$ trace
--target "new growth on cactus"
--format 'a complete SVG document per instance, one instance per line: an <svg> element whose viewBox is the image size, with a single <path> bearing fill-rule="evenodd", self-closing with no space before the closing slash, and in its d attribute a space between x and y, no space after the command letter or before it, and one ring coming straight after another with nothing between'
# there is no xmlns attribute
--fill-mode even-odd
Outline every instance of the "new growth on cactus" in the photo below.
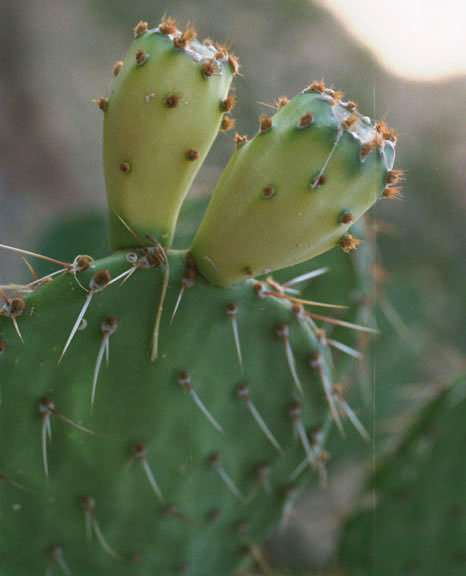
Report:
<svg viewBox="0 0 466 576"><path fill-rule="evenodd" d="M97 101L104 114L103 156L108 199L111 210L110 219L111 244L114 250L134 246L134 239L121 225L115 214L119 214L145 243L145 234L153 234L165 247L171 244L180 207L220 128L225 128L234 100L228 93L236 68L231 57L223 47L203 44L196 40L196 31L189 24L180 32L171 19L166 19L154 30L149 30L145 22L135 27L135 38L124 61L114 66L115 80L111 98Z"/></svg>
<svg viewBox="0 0 466 576"><path fill-rule="evenodd" d="M251 141L236 135L236 149L218 184L192 247L182 251L169 249L181 204L218 131L232 126L229 114L235 101L228 91L239 62L222 45L196 41L191 25L181 30L167 17L153 30L140 21L126 59L114 65L115 84L111 96L96 101L104 116L104 165L109 203L111 240L116 252L99 261L80 254L71 264L3 244L2 248L49 260L60 268L27 284L0 287L4 303L0 311L0 428L3 439L0 454L3 537L0 541L0 576L69 575L228 574L250 564L271 527L287 523L297 496L315 477L326 483L326 441L335 424L342 437L349 422L368 441L368 433L343 395L331 350L358 358L351 339L325 332L323 327L370 332L375 329L357 324L357 307L362 303L358 259L337 254L342 281L333 287L334 300L318 290L325 267L294 266L339 244L346 253L358 243L348 229L380 196L389 196L402 175L393 169L395 137L383 124L373 124L337 92L317 82L289 101L281 97L276 116L261 118L259 132ZM350 315L343 318L313 311L330 308L337 314L349 306ZM292 265L287 278L260 276Z"/></svg>
<svg viewBox="0 0 466 576"><path fill-rule="evenodd" d="M296 97L281 105L274 117L262 116L257 135L250 141L240 141L215 190L206 215L195 239L191 251L201 273L210 280L221 285L231 285L248 277L265 274L312 258L338 244L346 253L355 248L359 241L347 232L351 225L392 185L397 179L393 169L395 136L383 124L371 124L370 119L359 113L354 103L343 101L341 93L325 88L323 82L314 82Z"/></svg>

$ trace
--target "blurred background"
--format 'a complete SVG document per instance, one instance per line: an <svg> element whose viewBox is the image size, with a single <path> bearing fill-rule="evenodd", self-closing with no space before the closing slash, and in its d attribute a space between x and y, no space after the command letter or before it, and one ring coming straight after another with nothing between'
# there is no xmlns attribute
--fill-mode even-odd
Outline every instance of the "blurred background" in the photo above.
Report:
<svg viewBox="0 0 466 576"><path fill-rule="evenodd" d="M314 80L323 79L357 102L362 112L385 121L398 132L396 167L407 171L403 201L380 201L370 214L369 228L378 234L370 239L377 260L373 272L376 279L377 320L383 334L370 345L368 356L373 393L366 409L373 425L374 443L369 447L350 437L347 460L331 473L328 491L311 491L287 531L276 537L269 552L270 564L297 574L331 573L342 527L365 477L376 459L395 445L414 412L455 376L466 370L466 109L466 49L462 27L466 19L466 5L461 1L298 0L74 0L1 0L0 41L0 242L27 248L37 246L57 220L74 223L79 239L79 217L88 223L81 234L95 234L105 251L105 195L101 158L101 113L91 99L110 94L113 63L124 56L132 36L132 27L141 18L155 27L164 13L195 24L200 35L231 44L243 67L234 84L238 103L235 114L238 133L252 135L257 129L258 114L268 111L263 105L283 95L291 97ZM203 198L211 192L233 149L233 132L220 134L192 189L192 197ZM26 271L18 257L2 253L0 257L0 283L24 279Z"/></svg>

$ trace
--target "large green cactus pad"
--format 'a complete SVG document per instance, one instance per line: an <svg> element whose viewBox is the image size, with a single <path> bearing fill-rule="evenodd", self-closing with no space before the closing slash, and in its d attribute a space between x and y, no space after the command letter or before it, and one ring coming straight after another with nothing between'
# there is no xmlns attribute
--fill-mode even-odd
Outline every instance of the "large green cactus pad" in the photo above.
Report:
<svg viewBox="0 0 466 576"><path fill-rule="evenodd" d="M375 508L364 509L352 517L346 527L341 544L340 559L348 576L393 576L436 576L443 574L458 576L466 574L466 550L465 546L466 524L466 462L464 457L466 442L465 410L466 406L466 378L462 378L449 390L445 391L425 408L407 433L400 447L386 462L382 464L368 484L364 500L373 503L375 494Z"/></svg>
<svg viewBox="0 0 466 576"><path fill-rule="evenodd" d="M1 433L1 524L4 537L0 540L0 576L42 576L48 568L90 576L107 574L168 575L184 569L186 574L228 574L243 561L253 543L260 542L290 507L290 476L306 455L298 427L330 426L329 411L320 379L307 361L312 353L320 352L324 371L330 375L327 352L308 326L299 322L287 302L258 297L254 280L225 291L197 277L194 287L185 290L176 317L169 323L186 271L184 253L169 253L170 277L160 328L157 361L149 361L151 336L163 286L165 263L151 270L139 269L120 287L118 282L95 293L86 314L86 328L77 332L59 365L62 349L88 294L79 286L89 287L97 270L108 270L112 279L131 267L123 252L97 262L76 278L67 272L25 296L26 310L15 318L25 344L19 340L10 317L0 317ZM112 314L118 318L118 328L109 336L110 352L109 365L102 364L97 381L94 408L90 409L91 390L97 357L103 341L101 322ZM275 332L279 323L288 323L290 344L305 397L300 394L290 372L283 341ZM238 398L238 385L248 385L250 399L283 452L263 431L244 398ZM190 371L192 390L222 431L207 417L188 390L179 384L179 371ZM240 366L231 318L225 310L233 302L237 305L236 320L244 370ZM292 483L299 489L315 476L310 467ZM294 422L289 409L297 401L303 411ZM52 426L52 442L41 435L46 421ZM139 444L146 444L147 454L139 446L139 459L132 450ZM48 410L44 397L53 400L55 412ZM86 542L86 520L94 541ZM249 522L249 531L237 530L242 521ZM151 486L148 468L159 488ZM82 497L94 498L95 509L86 501ZM211 457L218 452L220 459L212 464ZM260 475L269 466L267 481ZM47 444L47 459L44 455L42 440ZM72 425L85 426L93 435ZM50 473L47 482L44 460Z"/></svg>

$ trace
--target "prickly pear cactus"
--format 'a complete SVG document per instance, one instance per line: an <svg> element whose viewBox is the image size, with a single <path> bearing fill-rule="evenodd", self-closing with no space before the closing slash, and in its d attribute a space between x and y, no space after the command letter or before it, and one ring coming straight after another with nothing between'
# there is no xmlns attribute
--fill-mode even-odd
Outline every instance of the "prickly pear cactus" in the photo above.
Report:
<svg viewBox="0 0 466 576"><path fill-rule="evenodd" d="M359 242L347 230L379 197L391 195L400 174L393 170L395 136L382 124L373 125L339 94L315 82L270 119L261 118L259 133L249 142L237 135L237 149L218 186L191 250L172 250L170 244L182 200L218 129L230 127L233 100L227 93L232 75L238 71L238 62L223 46L197 43L189 26L181 31L167 18L154 31L141 21L125 62L115 64L116 83L110 98L97 100L104 114L104 161L110 209L112 244L120 250L98 261L81 254L71 262L55 261L57 270L26 285L2 286L3 307L0 311L0 353L1 505L0 576L26 576L58 574L114 575L229 574L259 554L258 547L272 526L287 522L299 491L315 477L325 484L326 440L334 424L344 434L344 425L353 424L367 440L367 433L335 383L331 348L357 357L357 351L325 333L320 325L371 331L335 316L324 307L351 303L351 283L344 302L311 302L295 289L323 272L312 269L287 282L256 276L304 261L338 244L347 252Z"/></svg>
<svg viewBox="0 0 466 576"><path fill-rule="evenodd" d="M464 454L466 439L466 428L464 424L464 413L466 405L466 378L462 377L450 389L444 390L422 410L411 426L397 450L380 465L368 482L367 491L361 499L367 503L348 522L342 539L340 557L345 573L351 576L368 576L374 574L385 576L396 574L402 576L433 576L439 574L459 576L466 572L466 556L465 549L466 519L465 503L466 499L466 468ZM377 530L373 529L375 515Z"/></svg>

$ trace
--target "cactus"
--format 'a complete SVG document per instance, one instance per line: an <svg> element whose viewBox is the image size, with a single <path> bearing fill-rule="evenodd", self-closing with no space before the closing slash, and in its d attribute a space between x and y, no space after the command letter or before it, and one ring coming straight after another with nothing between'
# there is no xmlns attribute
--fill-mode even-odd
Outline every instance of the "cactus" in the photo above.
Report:
<svg viewBox="0 0 466 576"><path fill-rule="evenodd" d="M464 506L466 495L465 482L466 468L463 456L466 433L464 421L466 378L462 376L450 387L445 388L419 412L396 450L382 462L368 480L367 485L361 497L361 506L348 520L341 543L340 560L348 576L368 576L375 573L381 576L388 576L394 574L432 576L439 574L459 575L465 573L466 563L464 544L466 521ZM377 523L374 531L374 515Z"/></svg>
<svg viewBox="0 0 466 576"><path fill-rule="evenodd" d="M316 291L296 295L294 285L322 273L294 266L288 278L255 278L268 269L280 269L314 256L339 243L345 253L357 243L346 230L379 196L388 196L400 174L392 170L394 136L383 124L373 126L339 95L318 82L291 101L271 120L261 120L261 131L249 145L237 136L239 147L218 186L191 250L169 249L182 200L217 130L232 125L221 117L232 103L225 94L238 61L222 46L195 44L190 26L180 32L169 18L153 31L140 21L127 59L113 69L118 74L111 98L97 101L104 114L104 162L110 209L112 244L120 250L98 261L81 254L68 263L14 248L28 257L38 256L59 266L55 271L28 284L2 286L4 304L0 312L1 430L5 439L0 452L3 538L0 543L0 576L30 576L55 573L96 575L105 574L228 574L257 557L258 547L272 527L287 522L297 495L315 477L325 483L326 441L335 424L344 435L345 417L367 440L367 433L336 384L330 347L352 355L355 350L325 333L317 324L371 331L347 320L308 310L351 303L350 293L359 283L357 260L342 262L336 291L344 302L316 302ZM303 146L299 173L287 189L285 175L299 144ZM265 183L277 193L256 198L259 171L275 175ZM304 227L295 226L294 212L310 202L303 216ZM304 198L293 198L307 171ZM278 233L273 243L267 230L270 225ZM188 158L186 148L197 151L196 158ZM167 104L170 93L181 100ZM263 162L256 174L250 166ZM329 173L329 191L322 184ZM247 253L246 239L255 253ZM274 151L267 155L267 141Z"/></svg>

